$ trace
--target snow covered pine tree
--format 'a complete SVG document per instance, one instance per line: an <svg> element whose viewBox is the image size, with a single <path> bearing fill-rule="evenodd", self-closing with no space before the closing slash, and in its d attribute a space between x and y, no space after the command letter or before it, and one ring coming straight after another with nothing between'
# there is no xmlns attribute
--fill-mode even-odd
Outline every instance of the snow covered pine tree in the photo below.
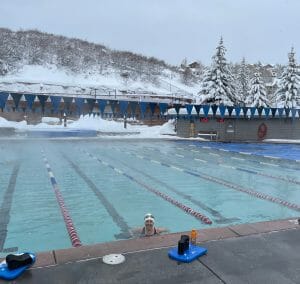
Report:
<svg viewBox="0 0 300 284"><path fill-rule="evenodd" d="M249 93L249 94L246 100L246 104L247 106L260 108L261 107L268 107L269 105L269 101L267 97L266 90L264 84L260 78L260 76L259 72L256 72L250 83L251 87Z"/></svg>
<svg viewBox="0 0 300 284"><path fill-rule="evenodd" d="M223 104L228 106L232 106L240 102L236 96L236 89L234 83L234 78L229 69L226 61L225 54L226 50L223 44L223 40L221 37L219 44L216 49L217 50L216 54L212 58L212 63L210 67L206 72L204 76L203 80L201 84L201 88L198 94L198 98L202 104L214 104L218 105Z"/></svg>
<svg viewBox="0 0 300 284"><path fill-rule="evenodd" d="M299 69L297 66L295 59L295 53L293 47L288 55L289 59L289 64L284 70L279 80L279 87L275 94L275 98L277 107L294 108L300 105L300 76Z"/></svg>

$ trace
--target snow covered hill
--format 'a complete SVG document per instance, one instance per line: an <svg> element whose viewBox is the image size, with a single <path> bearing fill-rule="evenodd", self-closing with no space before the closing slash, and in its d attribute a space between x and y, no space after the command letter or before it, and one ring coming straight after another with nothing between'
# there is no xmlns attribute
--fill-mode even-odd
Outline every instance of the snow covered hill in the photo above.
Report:
<svg viewBox="0 0 300 284"><path fill-rule="evenodd" d="M189 96L195 95L199 90L199 79L192 75L187 79L180 68L167 64L163 61L128 52L112 50L102 45L90 43L85 41L34 31L20 31L14 32L10 30L0 28L0 91L6 91L17 92L91 94L95 88L105 92L124 91L130 93L153 93L161 95L179 94Z"/></svg>

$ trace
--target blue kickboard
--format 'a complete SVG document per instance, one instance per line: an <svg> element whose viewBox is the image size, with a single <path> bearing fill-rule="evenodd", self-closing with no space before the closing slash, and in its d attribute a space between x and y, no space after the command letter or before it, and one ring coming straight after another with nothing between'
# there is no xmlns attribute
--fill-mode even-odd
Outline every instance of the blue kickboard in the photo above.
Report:
<svg viewBox="0 0 300 284"><path fill-rule="evenodd" d="M168 253L169 257L177 261L188 263L203 255L207 253L207 249L199 246L197 246L190 244L189 247L189 249L185 251L183 255L179 255L178 252L178 247L170 249Z"/></svg>
<svg viewBox="0 0 300 284"><path fill-rule="evenodd" d="M15 269L9 269L5 260L0 263L0 279L8 280L12 280L16 278L21 275L24 271L34 264L36 258L35 254L31 253L29 253L33 261L30 265L26 265Z"/></svg>

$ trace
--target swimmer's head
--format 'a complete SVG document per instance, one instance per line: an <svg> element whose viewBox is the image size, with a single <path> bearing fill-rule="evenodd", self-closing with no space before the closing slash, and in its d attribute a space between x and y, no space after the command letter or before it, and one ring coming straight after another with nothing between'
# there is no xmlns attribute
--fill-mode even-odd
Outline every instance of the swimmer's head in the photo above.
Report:
<svg viewBox="0 0 300 284"><path fill-rule="evenodd" d="M151 213L147 213L144 217L144 222L146 226L153 226L155 222L155 218L154 217Z"/></svg>

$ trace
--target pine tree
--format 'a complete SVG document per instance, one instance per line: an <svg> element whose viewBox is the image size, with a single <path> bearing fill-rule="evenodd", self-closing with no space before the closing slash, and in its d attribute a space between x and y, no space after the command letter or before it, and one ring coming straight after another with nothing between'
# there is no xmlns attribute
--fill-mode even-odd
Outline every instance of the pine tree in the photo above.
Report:
<svg viewBox="0 0 300 284"><path fill-rule="evenodd" d="M299 69L297 66L295 59L295 53L293 47L288 55L289 59L289 64L284 70L279 80L279 87L275 94L276 99L277 107L281 107L292 108L297 106L300 102L300 76Z"/></svg>
<svg viewBox="0 0 300 284"><path fill-rule="evenodd" d="M269 105L269 101L267 97L266 90L264 84L261 79L260 76L259 72L256 72L253 79L252 79L250 84L251 86L248 97L247 98L245 102L247 106L254 107L268 107Z"/></svg>
<svg viewBox="0 0 300 284"><path fill-rule="evenodd" d="M250 82L249 75L249 71L246 64L245 58L243 58L240 66L238 70L237 79L237 96L239 97L240 101L245 102L245 101L247 98L249 91L249 80Z"/></svg>
<svg viewBox="0 0 300 284"><path fill-rule="evenodd" d="M201 86L200 92L198 93L200 101L200 103L206 103L219 105L222 104L226 105L231 106L239 102L236 96L236 92L234 84L234 79L228 67L225 56L226 49L224 48L222 37L216 49L216 54L212 58L212 64L210 68L206 72L203 79Z"/></svg>

